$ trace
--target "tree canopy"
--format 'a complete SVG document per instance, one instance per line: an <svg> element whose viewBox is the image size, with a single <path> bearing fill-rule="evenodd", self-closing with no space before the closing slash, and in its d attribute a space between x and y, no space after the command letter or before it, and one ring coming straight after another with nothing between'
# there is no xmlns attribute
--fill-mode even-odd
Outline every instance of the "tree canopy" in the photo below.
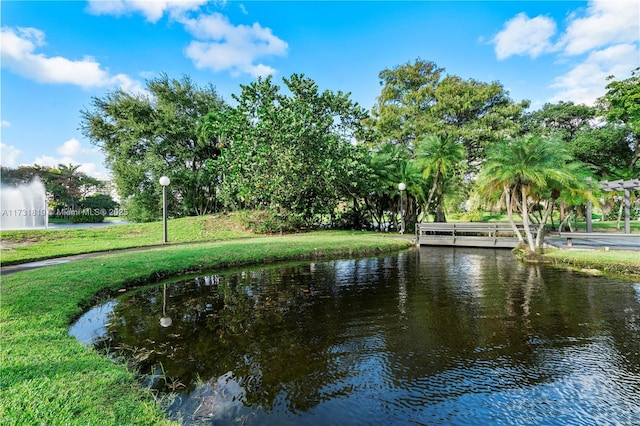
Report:
<svg viewBox="0 0 640 426"><path fill-rule="evenodd" d="M429 135L435 135L445 140L451 140L462 143L466 150L469 164L474 164L484 156L484 152L490 144L506 136L517 136L520 131L520 124L524 111L530 104L526 101L515 103L509 98L509 94L498 82L486 83L471 79L466 80L454 75L445 75L445 69L432 62L418 59L412 62L381 71L379 77L382 88L376 104L373 109L371 125L377 130L379 140L383 143L397 144L404 147L413 155L417 141Z"/></svg>
<svg viewBox="0 0 640 426"><path fill-rule="evenodd" d="M159 176L166 175L172 180L169 189L171 215L195 215L235 209L266 209L272 230L329 222L333 225L385 229L396 226L400 213L410 229L414 222L431 218L446 222L445 209L460 209L476 180L485 188L479 192L488 200L509 196L508 209L519 209L526 216L541 205L546 215L559 200L584 199L585 163L591 166L597 178L628 175L638 161L637 70L631 79L611 82L597 108L565 102L546 104L539 110L528 114L529 101L514 102L500 82L484 82L449 74L436 63L420 59L380 71L381 92L371 112L367 112L342 91L322 90L315 81L301 73L277 81L271 76L243 85L227 104L211 85L200 87L188 78L170 79L164 74L147 82L146 93L137 95L115 90L92 100L92 108L83 111L82 132L103 150L131 220L153 220L161 217ZM406 184L402 205L398 184ZM538 244L525 235L531 248Z"/></svg>
<svg viewBox="0 0 640 426"><path fill-rule="evenodd" d="M148 95L132 95L121 90L111 91L102 98L96 97L92 100L92 110L83 110L81 127L83 134L103 150L106 156L106 163L113 173L123 201L129 212L130 219L144 221L160 218L158 178L165 174L171 179L170 194L173 214L186 215L212 213L217 183L205 172L204 163L220 154L216 140L203 140L198 133L201 118L212 111L220 111L225 105L213 86L201 88L185 76L181 80L169 79L165 74L148 81L146 87Z"/></svg>

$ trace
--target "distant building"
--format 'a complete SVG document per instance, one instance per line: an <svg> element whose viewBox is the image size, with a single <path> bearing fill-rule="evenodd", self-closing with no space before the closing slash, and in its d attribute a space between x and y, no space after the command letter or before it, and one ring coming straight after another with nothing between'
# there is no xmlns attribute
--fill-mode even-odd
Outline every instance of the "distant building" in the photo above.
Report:
<svg viewBox="0 0 640 426"><path fill-rule="evenodd" d="M118 192L116 183L112 180L106 179L100 179L100 181L105 186L101 188L96 188L86 195L94 195L98 194L109 195L115 202L120 203L121 199Z"/></svg>

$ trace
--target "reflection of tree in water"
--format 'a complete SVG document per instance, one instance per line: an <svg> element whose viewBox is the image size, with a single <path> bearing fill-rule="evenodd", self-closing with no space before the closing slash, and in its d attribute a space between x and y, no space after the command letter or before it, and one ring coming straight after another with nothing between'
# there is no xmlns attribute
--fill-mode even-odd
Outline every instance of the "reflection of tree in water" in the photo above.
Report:
<svg viewBox="0 0 640 426"><path fill-rule="evenodd" d="M163 286L148 288L123 298L116 308L103 345L132 348L141 371L151 371L161 363L164 374L186 385L185 391L192 391L198 382L215 379L229 372L243 389L244 404L269 410L282 392L286 392L286 403L291 411L304 411L341 390L330 387L351 373L349 366L333 362L332 348L339 344L341 324L330 321L319 322L318 318L335 318L341 307L327 296L335 290L331 279L311 281L301 284L299 279L312 274L308 265L288 268L256 270L235 275L214 275L197 278L187 283L171 283L166 285L166 311L163 315ZM158 320L165 316L172 318L172 325L164 329Z"/></svg>

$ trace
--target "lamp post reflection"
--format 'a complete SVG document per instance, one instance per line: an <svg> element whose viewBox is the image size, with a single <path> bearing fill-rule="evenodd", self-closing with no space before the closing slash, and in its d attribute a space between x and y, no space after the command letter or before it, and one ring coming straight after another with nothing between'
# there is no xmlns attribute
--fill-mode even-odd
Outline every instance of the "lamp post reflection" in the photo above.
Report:
<svg viewBox="0 0 640 426"><path fill-rule="evenodd" d="M400 192L400 209L401 221L399 234L404 234L405 228L404 209L403 196L403 192L406 188L406 184L402 182L398 184L398 189Z"/></svg>
<svg viewBox="0 0 640 426"><path fill-rule="evenodd" d="M171 318L167 316L166 309L166 303L167 299L166 294L167 286L168 285L164 284L163 291L163 303L162 316L160 319L160 325L165 328L171 326L172 324L172 320Z"/></svg>

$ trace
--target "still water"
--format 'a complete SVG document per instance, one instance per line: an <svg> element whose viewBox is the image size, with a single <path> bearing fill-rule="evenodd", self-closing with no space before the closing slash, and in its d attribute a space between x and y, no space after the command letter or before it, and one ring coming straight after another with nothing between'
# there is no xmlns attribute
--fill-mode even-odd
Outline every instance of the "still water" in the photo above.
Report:
<svg viewBox="0 0 640 426"><path fill-rule="evenodd" d="M509 250L423 248L399 254L373 258L276 265L207 275L138 290L96 308L80 319L71 332L82 340L132 356L157 390L177 393L167 410L186 424L361 425L373 424L622 425L640 424L640 284L516 262Z"/></svg>

